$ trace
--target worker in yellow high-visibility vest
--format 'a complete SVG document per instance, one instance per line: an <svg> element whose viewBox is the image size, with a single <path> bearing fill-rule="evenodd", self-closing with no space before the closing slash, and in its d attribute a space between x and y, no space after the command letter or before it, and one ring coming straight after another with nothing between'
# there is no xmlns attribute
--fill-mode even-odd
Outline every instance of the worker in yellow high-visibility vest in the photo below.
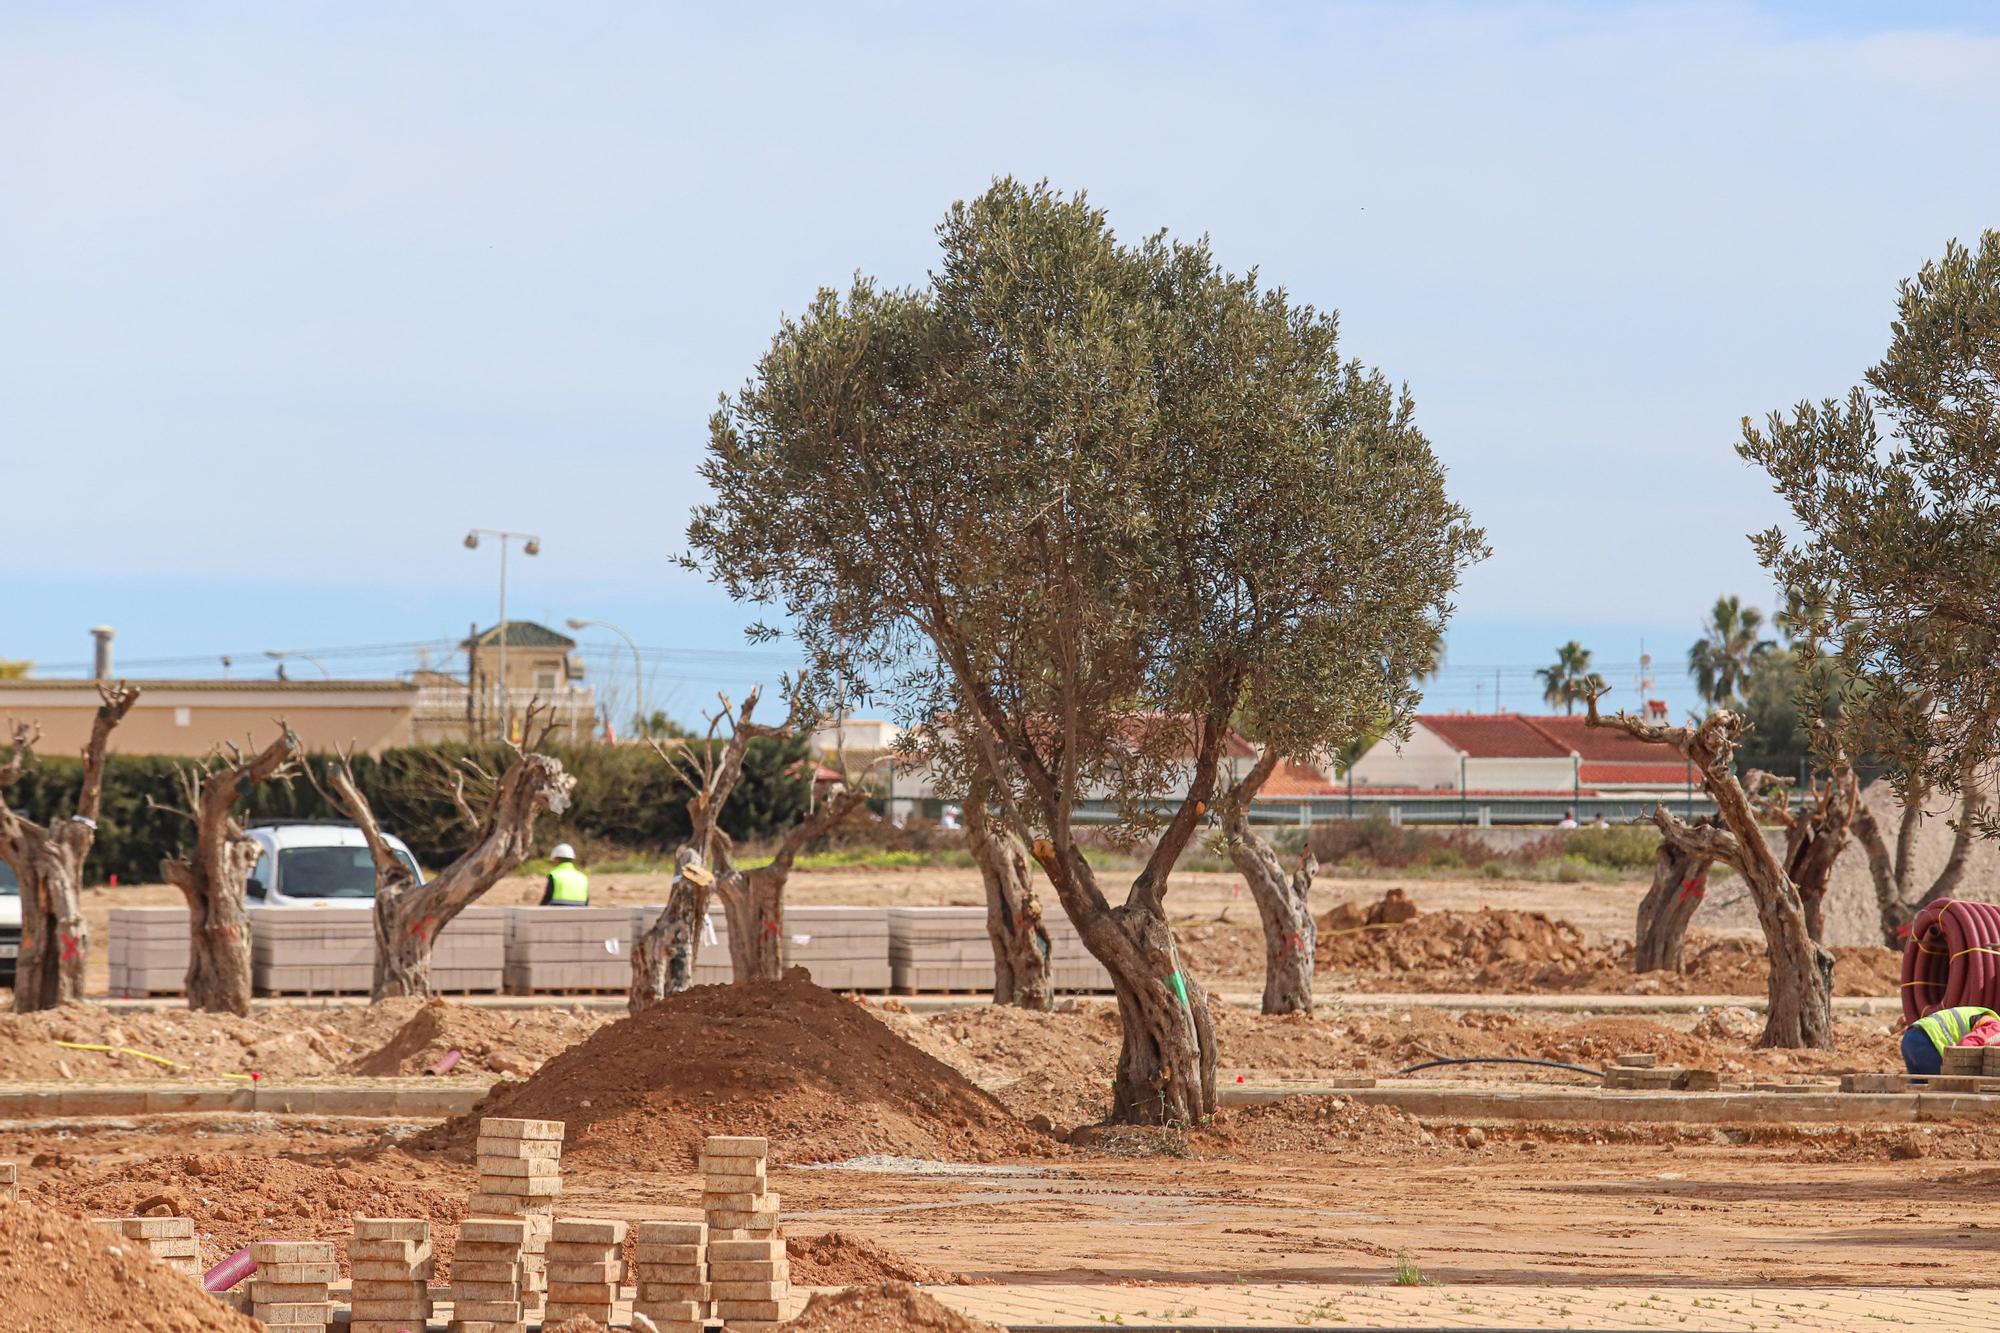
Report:
<svg viewBox="0 0 2000 1333"><path fill-rule="evenodd" d="M576 856L574 848L566 842L555 845L551 854L555 864L547 877L540 906L588 906L589 896L588 876L575 864Z"/></svg>
<svg viewBox="0 0 2000 1333"><path fill-rule="evenodd" d="M1910 1074L1936 1075L1941 1071L1943 1052L1962 1043L1977 1045L1993 1044L1983 1039L1967 1043L1966 1038L1984 1022L2000 1018L1992 1009L1975 1006L1961 1006L1936 1011L1915 1021L1904 1031L1900 1047Z"/></svg>

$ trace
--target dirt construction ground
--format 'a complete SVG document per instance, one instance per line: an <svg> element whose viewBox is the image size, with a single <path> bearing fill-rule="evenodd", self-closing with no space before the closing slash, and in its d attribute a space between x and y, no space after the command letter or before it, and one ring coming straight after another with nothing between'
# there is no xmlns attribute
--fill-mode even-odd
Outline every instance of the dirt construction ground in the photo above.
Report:
<svg viewBox="0 0 2000 1333"><path fill-rule="evenodd" d="M692 1147L711 1131L768 1134L799 1284L834 1286L893 1278L948 1284L1338 1283L1387 1288L1397 1276L1445 1286L1629 1286L1635 1293L1720 1286L1986 1286L1999 1243L2000 1140L1991 1122L1740 1125L1509 1120L1465 1109L1426 1119L1329 1094L1223 1109L1213 1125L1184 1135L1097 1127L1118 1045L1114 1008L1088 1001L1042 1016L977 1004L931 1013L890 997L832 997L796 975L773 987L700 989L636 1018L566 1003L499 1012L468 1005L274 1006L243 1020L93 1007L0 1021L0 1091L6 1080L155 1080L173 1075L150 1062L56 1048L56 1039L139 1046L209 1073L347 1079L418 1072L448 1048L466 1052L453 1078L496 1086L476 1113L446 1123L232 1114L0 1122L0 1160L19 1163L24 1206L86 1217L156 1201L195 1218L208 1260L270 1235L343 1237L355 1212L431 1217L447 1272L450 1230L474 1181L470 1150L478 1113L565 1119L563 1214L633 1218L698 1214ZM1407 881L1419 918L1400 930L1331 935L1322 941L1319 1014L1281 1019L1218 1008L1222 1084L1302 1082L1348 1071L1384 1076L1429 1057L1510 1055L1595 1066L1637 1050L1745 1080L1793 1080L1896 1067L1891 1011L1843 1014L1835 1052L1759 1052L1753 998L1762 978L1727 937L1696 942L1728 1002L1645 1015L1343 1005L1342 993L1475 990L1643 995L1676 987L1613 968L1639 885ZM1218 992L1255 990L1261 960L1253 910L1226 875L1178 878L1172 891L1190 967ZM795 902L975 902L978 880L966 872L798 874ZM1582 1081L1555 1069L1498 1073L1489 1065L1423 1073L1467 1090ZM1843 990L1892 998L1886 950L1842 955ZM1334 928L1383 896L1383 883L1349 881L1316 895ZM595 886L600 900L658 901L662 884L613 876ZM0 1308L0 1330L57 1327ZM509 883L503 901L530 899L534 884ZM159 891L119 890L121 904Z"/></svg>

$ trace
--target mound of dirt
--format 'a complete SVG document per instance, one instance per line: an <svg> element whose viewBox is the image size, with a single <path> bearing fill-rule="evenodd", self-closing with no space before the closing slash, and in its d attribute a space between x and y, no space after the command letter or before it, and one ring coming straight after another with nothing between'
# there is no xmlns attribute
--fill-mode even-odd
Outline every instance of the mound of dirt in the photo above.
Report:
<svg viewBox="0 0 2000 1333"><path fill-rule="evenodd" d="M785 1326L793 1333L1003 1333L999 1326L963 1316L903 1282L883 1282L872 1286L850 1288L833 1294L815 1293L798 1319Z"/></svg>
<svg viewBox="0 0 2000 1333"><path fill-rule="evenodd" d="M203 1291L195 1280L153 1260L141 1243L126 1240L79 1219L25 1201L0 1205L0 1333L74 1333L78 1330L114 1327L142 1333L257 1333L264 1325L227 1307Z"/></svg>
<svg viewBox="0 0 2000 1333"><path fill-rule="evenodd" d="M766 1135L775 1161L816 1162L879 1153L962 1160L1046 1154L1052 1146L957 1072L897 1036L864 1009L815 986L800 968L771 984L698 987L609 1025L553 1059L525 1082L500 1084L470 1112L411 1140L413 1148L467 1156L482 1116L552 1119L568 1123L564 1160L602 1166L659 1169L663 1159L692 1170L700 1141L710 1133Z"/></svg>
<svg viewBox="0 0 2000 1333"><path fill-rule="evenodd" d="M1540 913L1505 909L1419 913L1401 889L1393 889L1357 922L1352 919L1360 910L1350 903L1333 910L1321 921L1315 963L1321 969L1373 972L1410 971L1442 967L1476 969L1496 964L1580 963L1591 952L1576 927Z"/></svg>
<svg viewBox="0 0 2000 1333"><path fill-rule="evenodd" d="M164 1156L122 1163L92 1175L65 1161L41 1161L35 1197L42 1205L86 1216L124 1216L148 1200L165 1197L176 1214L194 1218L205 1261L211 1263L258 1239L286 1238L333 1240L342 1259L355 1215L431 1219L433 1243L440 1265L447 1268L458 1222L464 1215L464 1194L432 1188L413 1180L412 1164L389 1158L346 1165L324 1165L288 1159L217 1153Z"/></svg>
<svg viewBox="0 0 2000 1333"><path fill-rule="evenodd" d="M1316 1095L1295 1097L1251 1107L1221 1109L1210 1124L1193 1135L1204 1156L1216 1154L1259 1156L1308 1152L1397 1157L1436 1145L1436 1136L1410 1115L1398 1109L1364 1104L1345 1097Z"/></svg>
<svg viewBox="0 0 2000 1333"><path fill-rule="evenodd" d="M428 1071L453 1049L462 1055L451 1074L482 1072L519 1076L529 1074L554 1054L582 1040L608 1019L579 1009L559 1009L531 1016L433 1000L389 1000L369 1007L382 1011L369 1032L356 1034L356 1046L371 1043L342 1066L342 1073L372 1076L414 1075ZM392 1020L401 1020L391 1031L380 1031Z"/></svg>
<svg viewBox="0 0 2000 1333"><path fill-rule="evenodd" d="M793 1282L798 1286L815 1287L843 1286L888 1281L929 1284L953 1283L959 1281L958 1275L937 1272L860 1237L834 1230L813 1237L789 1236L785 1244Z"/></svg>

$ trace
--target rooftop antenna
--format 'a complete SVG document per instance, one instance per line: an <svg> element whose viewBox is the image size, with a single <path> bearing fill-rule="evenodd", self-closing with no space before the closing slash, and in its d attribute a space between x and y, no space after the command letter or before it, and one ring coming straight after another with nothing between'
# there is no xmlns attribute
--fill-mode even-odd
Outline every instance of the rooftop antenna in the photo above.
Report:
<svg viewBox="0 0 2000 1333"><path fill-rule="evenodd" d="M1640 644L1639 663L1636 683L1639 706L1643 709L1655 691L1656 682L1652 673L1653 657L1646 651L1643 638Z"/></svg>

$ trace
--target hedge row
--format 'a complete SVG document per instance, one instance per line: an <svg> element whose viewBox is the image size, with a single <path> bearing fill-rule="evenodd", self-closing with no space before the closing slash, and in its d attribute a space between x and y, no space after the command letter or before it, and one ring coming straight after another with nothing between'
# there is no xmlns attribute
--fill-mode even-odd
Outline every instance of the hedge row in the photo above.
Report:
<svg viewBox="0 0 2000 1333"><path fill-rule="evenodd" d="M669 852L689 833L688 784L649 748L586 746L553 750L577 781L571 804L562 816L545 815L537 824L537 841L545 848L560 840L576 843L586 856L612 851ZM449 777L466 758L497 775L511 756L503 746L442 745L388 750L378 757L357 756L353 764L358 784L386 829L404 839L427 867L441 867L466 849L470 836L451 801ZM176 768L188 762L165 756L112 755L107 763L102 816L87 872L91 881L155 882L162 859L182 851L193 835L190 821L174 812L153 808L148 798L168 806L180 800ZM797 822L806 811L809 792L801 740L758 739L747 746L742 777L721 817L723 828L739 841L767 836ZM81 776L80 759L52 757L39 760L6 795L13 808L39 821L73 814ZM267 784L250 793L241 808L245 819L340 819L342 814L303 776L284 784ZM324 759L310 760L324 773Z"/></svg>

